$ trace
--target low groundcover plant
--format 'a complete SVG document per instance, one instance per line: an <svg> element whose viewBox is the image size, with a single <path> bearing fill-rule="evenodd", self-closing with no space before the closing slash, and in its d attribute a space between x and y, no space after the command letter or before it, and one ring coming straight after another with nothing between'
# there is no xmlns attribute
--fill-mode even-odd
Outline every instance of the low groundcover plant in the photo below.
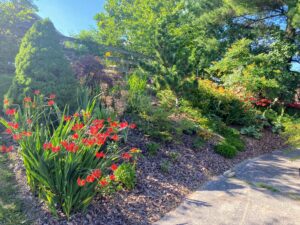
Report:
<svg viewBox="0 0 300 225"><path fill-rule="evenodd" d="M26 171L27 180L31 190L47 203L52 213L57 216L57 210L62 210L68 218L74 212L86 209L97 192L101 193L110 186L113 188L118 186L116 183L121 181L115 179L114 173L120 165L129 163L135 168L137 157L140 151L135 148L130 150L125 147L120 148L120 140L126 138L128 129L137 127L133 124L129 124L126 122L118 122L109 118L105 120L93 117L93 111L97 101L92 101L85 110L82 110L72 115L66 115L66 109L62 114L55 103L55 95L45 97L35 90L33 98L29 97L24 98L24 102L22 107L6 103L7 107L6 112L8 120L1 118L0 123L6 127L6 132L12 135L13 139L20 145L20 151ZM12 151L14 147L2 146L1 150L4 152Z"/></svg>

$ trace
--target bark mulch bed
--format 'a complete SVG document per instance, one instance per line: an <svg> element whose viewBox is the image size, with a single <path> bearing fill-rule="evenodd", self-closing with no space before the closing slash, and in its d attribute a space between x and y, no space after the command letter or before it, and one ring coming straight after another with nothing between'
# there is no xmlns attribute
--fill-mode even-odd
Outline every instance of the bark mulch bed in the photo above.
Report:
<svg viewBox="0 0 300 225"><path fill-rule="evenodd" d="M207 143L201 150L195 151L188 146L183 144L170 144L162 146L156 156L148 156L146 151L143 157L139 160L138 167L138 180L136 188L131 191L124 191L116 193L113 197L100 197L94 200L86 213L79 213L75 215L68 221L64 218L56 219L51 216L44 205L34 196L30 192L26 183L25 172L23 168L22 163L16 153L11 154L13 168L17 177L20 188L20 194L27 206L26 211L33 224L54 225L80 225L107 224L111 225L140 224L138 225L150 224L158 220L166 213L178 206L187 195L195 190L213 176L221 174L243 160L286 147L283 140L279 136L268 131L264 131L263 137L259 140L244 137L246 144L246 151L240 153L233 159L226 159L219 155L214 153L212 143ZM130 139L131 145L146 150L145 145L149 140L137 131ZM182 139L188 139L188 135ZM177 157L171 157L175 154Z"/></svg>

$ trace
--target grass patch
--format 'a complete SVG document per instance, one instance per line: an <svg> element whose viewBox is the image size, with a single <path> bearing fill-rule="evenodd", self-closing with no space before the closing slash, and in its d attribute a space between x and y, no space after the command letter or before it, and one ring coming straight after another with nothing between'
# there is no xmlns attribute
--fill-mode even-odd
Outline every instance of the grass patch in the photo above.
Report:
<svg viewBox="0 0 300 225"><path fill-rule="evenodd" d="M8 168L8 159L6 155L0 154L0 224L10 225L23 224L31 224L27 220L25 215L22 209L22 204L21 200L17 196L17 188L13 172Z"/></svg>
<svg viewBox="0 0 300 225"><path fill-rule="evenodd" d="M279 192L279 190L274 187L270 185L268 185L264 183L258 182L260 183L254 183L254 185L260 188L263 188L268 190L272 192Z"/></svg>

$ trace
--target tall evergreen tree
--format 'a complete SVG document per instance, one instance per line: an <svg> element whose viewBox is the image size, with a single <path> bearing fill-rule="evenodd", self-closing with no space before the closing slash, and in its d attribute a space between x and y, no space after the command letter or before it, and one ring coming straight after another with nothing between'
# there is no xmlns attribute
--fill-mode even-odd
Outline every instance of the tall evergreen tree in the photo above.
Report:
<svg viewBox="0 0 300 225"><path fill-rule="evenodd" d="M68 104L74 106L76 102L76 98L73 91L76 90L76 81L69 64L64 55L62 47L60 43L59 35L52 23L48 18L37 22L28 30L22 41L19 52L16 58L16 75L10 88L7 95L8 98L19 103L22 101L23 97L27 95L34 90L39 90L46 95L53 93L57 95L58 103L62 106Z"/></svg>

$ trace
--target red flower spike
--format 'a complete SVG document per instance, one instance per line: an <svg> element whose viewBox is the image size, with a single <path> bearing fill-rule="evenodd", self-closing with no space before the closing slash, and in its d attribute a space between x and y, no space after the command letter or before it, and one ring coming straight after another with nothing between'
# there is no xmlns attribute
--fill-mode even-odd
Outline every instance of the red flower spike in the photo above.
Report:
<svg viewBox="0 0 300 225"><path fill-rule="evenodd" d="M83 124L79 123L78 123L76 124L72 127L73 132L74 131L76 131L80 130L85 126Z"/></svg>
<svg viewBox="0 0 300 225"><path fill-rule="evenodd" d="M40 90L35 90L34 93L36 95L40 95Z"/></svg>
<svg viewBox="0 0 300 225"><path fill-rule="evenodd" d="M52 100L49 100L48 102L48 106L52 106L56 103Z"/></svg>
<svg viewBox="0 0 300 225"><path fill-rule="evenodd" d="M106 155L102 152L98 152L100 153L96 153L96 158L101 159L99 158L104 158L105 156Z"/></svg>
<svg viewBox="0 0 300 225"><path fill-rule="evenodd" d="M136 124L133 123L129 125L130 130L131 129L135 129L137 127Z"/></svg>
<svg viewBox="0 0 300 225"><path fill-rule="evenodd" d="M57 147L52 147L51 149L53 153L55 153L59 152L61 148L59 147L61 146L55 146Z"/></svg>
<svg viewBox="0 0 300 225"><path fill-rule="evenodd" d="M11 116L16 114L16 109L7 109L6 112L6 114Z"/></svg>
<svg viewBox="0 0 300 225"><path fill-rule="evenodd" d="M7 129L4 131L8 134L12 134L12 130L11 129Z"/></svg>
<svg viewBox="0 0 300 225"><path fill-rule="evenodd" d="M14 134L13 136L13 140L18 141L22 138L22 134Z"/></svg>
<svg viewBox="0 0 300 225"><path fill-rule="evenodd" d="M71 116L64 116L64 121L68 122L69 121L71 120Z"/></svg>
<svg viewBox="0 0 300 225"><path fill-rule="evenodd" d="M52 146L53 148L52 143L44 143L43 146L44 150L48 150L52 148Z"/></svg>
<svg viewBox="0 0 300 225"><path fill-rule="evenodd" d="M77 181L78 186L82 187L85 186L86 182L84 179L82 179L78 178Z"/></svg>
<svg viewBox="0 0 300 225"><path fill-rule="evenodd" d="M130 160L132 157L132 155L128 153L123 153L122 156L122 158L126 160Z"/></svg>
<svg viewBox="0 0 300 225"><path fill-rule="evenodd" d="M113 171L117 170L118 166L116 164L112 164L111 167L112 172Z"/></svg>
<svg viewBox="0 0 300 225"><path fill-rule="evenodd" d="M80 117L80 115L77 111L73 116L74 116L74 118Z"/></svg>
<svg viewBox="0 0 300 225"><path fill-rule="evenodd" d="M30 137L32 134L32 132L28 131L24 131L23 130L22 135L26 137Z"/></svg>
<svg viewBox="0 0 300 225"><path fill-rule="evenodd" d="M88 175L86 179L86 182L91 183L93 183L95 181L95 177L92 175Z"/></svg>
<svg viewBox="0 0 300 225"><path fill-rule="evenodd" d="M99 181L99 184L103 187L107 186L108 184L107 180L104 178L103 179Z"/></svg>
<svg viewBox="0 0 300 225"><path fill-rule="evenodd" d="M99 129L98 128L97 126L91 126L90 129L90 134L92 135L96 135L97 134Z"/></svg>
<svg viewBox="0 0 300 225"><path fill-rule="evenodd" d="M115 141L118 141L119 140L119 136L116 134L112 136L111 139Z"/></svg>
<svg viewBox="0 0 300 225"><path fill-rule="evenodd" d="M24 100L25 103L29 103L33 101L32 100L31 97L25 97Z"/></svg>
<svg viewBox="0 0 300 225"><path fill-rule="evenodd" d="M96 179L100 178L101 176L101 170L99 169L97 169L92 172L92 176Z"/></svg>
<svg viewBox="0 0 300 225"><path fill-rule="evenodd" d="M78 139L79 137L80 136L76 133L72 135L73 140L74 139Z"/></svg>
<svg viewBox="0 0 300 225"><path fill-rule="evenodd" d="M119 128L122 129L124 129L128 127L128 122L123 122L119 124Z"/></svg>
<svg viewBox="0 0 300 225"><path fill-rule="evenodd" d="M56 97L56 95L54 94L50 94L49 98L51 99L55 99Z"/></svg>
<svg viewBox="0 0 300 225"><path fill-rule="evenodd" d="M115 180L115 174L114 176L113 174L109 176L110 180L113 181Z"/></svg>

